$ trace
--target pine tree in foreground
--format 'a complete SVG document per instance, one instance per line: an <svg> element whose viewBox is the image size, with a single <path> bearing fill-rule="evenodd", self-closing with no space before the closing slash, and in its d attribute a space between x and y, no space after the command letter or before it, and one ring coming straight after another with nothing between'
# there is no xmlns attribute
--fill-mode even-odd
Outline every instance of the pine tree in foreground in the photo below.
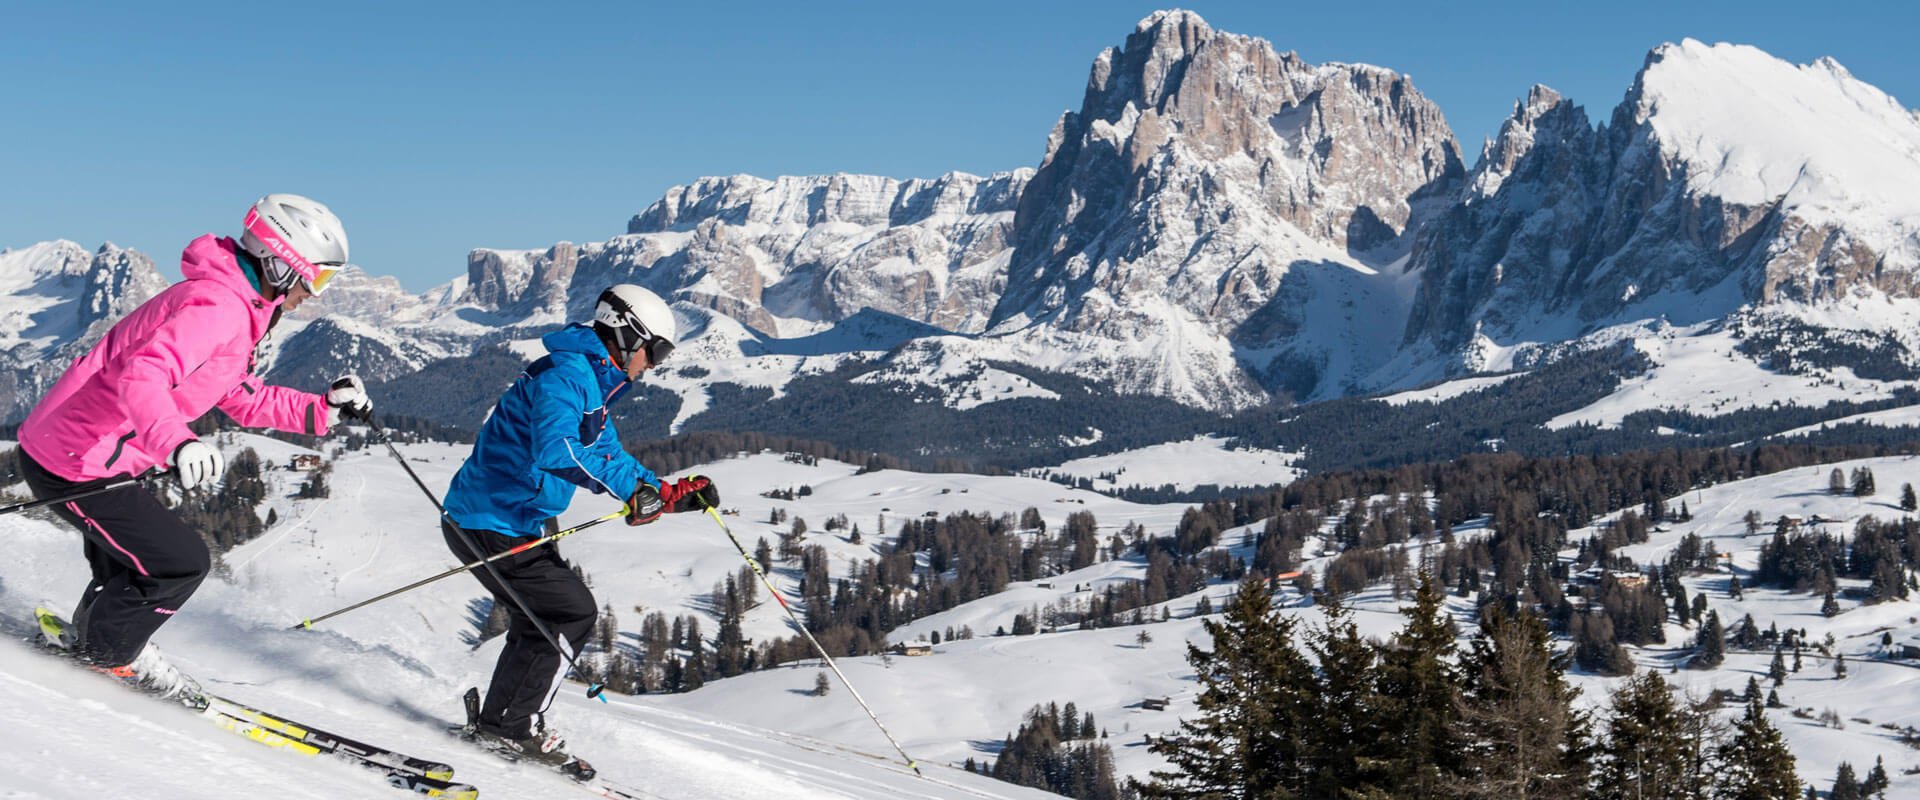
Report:
<svg viewBox="0 0 1920 800"><path fill-rule="evenodd" d="M1428 796L1454 796L1475 800L1523 800L1580 796L1586 785L1590 766L1587 716L1572 706L1579 690L1565 682L1566 660L1553 655L1550 635L1543 621L1527 612L1514 617L1491 605L1483 615L1479 633L1461 662L1462 684L1455 734L1460 751L1458 769L1446 792Z"/></svg>
<svg viewBox="0 0 1920 800"><path fill-rule="evenodd" d="M1382 651L1378 686L1381 717L1380 727L1387 747L1387 788L1392 794L1431 797L1441 787L1447 774L1454 770L1458 754L1455 721L1459 707L1459 679L1454 668L1457 631L1443 608L1444 594L1431 572L1423 570L1418 573L1413 606L1401 609L1409 621Z"/></svg>
<svg viewBox="0 0 1920 800"><path fill-rule="evenodd" d="M1289 798L1303 796L1307 773L1300 733L1322 722L1315 718L1312 667L1293 645L1294 620L1274 615L1264 580L1251 574L1241 584L1219 620L1207 619L1202 623L1213 641L1212 651L1189 643L1187 660L1195 670L1200 687L1197 717L1180 721L1180 734L1155 740L1149 750L1168 759L1174 770L1151 772L1148 781L1133 784L1143 797L1184 800L1217 799Z"/></svg>
<svg viewBox="0 0 1920 800"><path fill-rule="evenodd" d="M1377 648L1361 636L1350 612L1331 591L1323 599L1325 622L1305 636L1306 646L1319 663L1317 690L1317 718L1306 736L1310 768L1307 797L1376 797L1390 791L1388 768L1396 754L1386 738L1383 725Z"/></svg>

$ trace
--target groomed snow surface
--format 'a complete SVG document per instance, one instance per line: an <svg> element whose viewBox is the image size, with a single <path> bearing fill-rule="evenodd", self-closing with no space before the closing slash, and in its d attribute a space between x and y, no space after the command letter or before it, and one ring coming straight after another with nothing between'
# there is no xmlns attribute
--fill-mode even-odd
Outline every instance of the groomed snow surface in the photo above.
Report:
<svg viewBox="0 0 1920 800"><path fill-rule="evenodd" d="M1185 642L1205 643L1191 595L1166 602L1172 621L1135 627L994 638L1020 612L1084 600L1106 583L1142 577L1143 564L1129 557L1029 583L904 626L889 636L897 642L970 626L980 638L944 642L928 657L845 658L839 664L932 779L914 778L838 683L825 698L808 695L820 667L814 662L712 682L694 693L587 701L579 684L566 686L552 719L606 775L661 797L1014 798L1047 796L955 770L967 757L986 760L1035 703L1074 702L1108 732L1120 773L1139 776L1162 763L1145 749L1142 736L1170 731L1195 708ZM383 449L339 456L330 500L290 500L302 473L268 472L279 522L262 537L227 554L221 570L155 639L172 659L216 692L339 732L448 763L489 798L574 796L566 780L541 770L503 764L445 736L442 727L459 719L459 693L486 680L499 640L471 647L484 593L461 575L300 632L286 629L296 621L430 575L454 563L432 525L433 512ZM0 785L19 798L90 798L136 791L143 797L400 797L362 769L262 748L41 655L7 636L0 649L0 747L17 755L0 765ZM1103 535L1135 521L1157 535L1171 532L1185 506L1132 504L1027 478L880 472L857 475L851 464L797 462L757 453L698 467L722 488L727 523L749 546L791 526L767 521L775 507L809 522L808 542L828 547L836 574L875 551L902 519L963 510L1010 512L1036 507L1053 531L1074 511L1092 511ZM1802 779L1826 786L1841 759L1863 771L1884 756L1898 796L1920 794L1920 778L1901 774L1920 759L1883 726L1920 725L1920 669L1878 657L1883 630L1904 642L1920 632L1920 602L1863 607L1845 598L1838 618L1819 615L1820 598L1749 587L1742 602L1727 599L1725 573L1687 577L1690 593L1705 593L1729 626L1751 612L1760 627L1805 628L1815 642L1832 632L1849 661L1851 677L1839 680L1815 657L1779 690L1787 706L1871 721L1833 730L1779 711L1772 714L1797 754ZM742 563L707 517L680 514L641 529L602 525L562 544L628 633L647 611L704 614L708 592ZM1750 571L1764 536L1744 537L1744 512L1853 520L1867 513L1890 517L1901 483L1920 482L1920 461L1892 458L1840 464L1873 468L1882 494L1867 499L1826 495L1827 465L1687 493L1695 517L1626 552L1642 564L1657 561L1688 532L1700 533ZM0 608L12 633L37 601L68 607L86 578L75 535L60 523L18 516L0 518L10 557L0 569ZM1714 687L1738 690L1766 669L1769 654L1732 653L1725 669L1670 675L1697 694ZM1379 588L1356 597L1357 619L1368 636L1385 637L1402 624L1396 598ZM431 486L442 487L466 452L450 445L412 445L403 450ZM762 594L745 627L750 639L789 635L779 609ZM1668 646L1634 650L1642 665L1663 670L1684 656L1691 631L1672 627ZM1618 679L1576 674L1586 704L1601 704ZM298 448L244 435L270 464L285 465ZM611 501L581 494L566 524L605 513ZM823 523L839 512L862 527L861 545ZM1276 599L1288 614L1318 615L1290 591ZM760 497L760 490L811 488L794 502ZM1238 550L1256 524L1225 532L1222 545ZM774 579L791 596L796 578L784 563ZM1449 610L1466 623L1472 601L1451 597ZM1218 608L1233 588L1221 583L1205 590ZM1165 711L1143 710L1143 697L1172 697ZM1326 562L1308 542L1309 569Z"/></svg>

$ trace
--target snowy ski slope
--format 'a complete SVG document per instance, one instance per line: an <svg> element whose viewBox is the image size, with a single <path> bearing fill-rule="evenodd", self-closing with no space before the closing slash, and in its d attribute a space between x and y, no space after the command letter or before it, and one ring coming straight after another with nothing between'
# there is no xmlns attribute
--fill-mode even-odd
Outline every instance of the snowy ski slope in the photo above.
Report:
<svg viewBox="0 0 1920 800"><path fill-rule="evenodd" d="M1185 641L1205 642L1191 595L1165 603L1174 619L1144 626L993 638L1017 613L1086 595L1081 589L1142 576L1141 562L1122 558L1009 590L904 626L890 635L897 642L970 625L980 638L939 644L930 657L843 658L841 667L933 780L914 778L839 685L823 698L808 695L820 667L811 662L714 682L693 693L588 701L577 684L563 692L555 721L605 774L665 798L729 798L777 791L792 797L1038 797L1041 793L965 774L953 767L970 757L985 760L1034 703L1073 701L1107 730L1120 773L1140 776L1161 763L1143 747L1144 734L1168 732L1193 711L1194 682L1184 659ZM487 797L560 797L575 794L559 776L499 763L440 732L459 716L458 693L486 679L499 643L470 647L481 589L463 575L322 624L316 633L286 630L294 622L451 566L427 504L384 450L364 450L337 459L328 501L289 500L301 474L268 472L280 522L261 538L239 548L157 640L174 660L222 693L322 727L452 764ZM13 754L0 769L6 797L81 798L139 785L147 797L398 797L359 768L267 750L35 654L9 637L0 646L0 743ZM1134 505L1028 478L882 472L856 475L854 466L826 461L811 466L757 453L702 466L722 487L728 522L748 545L789 526L765 521L776 506L809 522L808 542L828 546L836 572L876 551L878 523L961 510L1014 512L1033 505L1054 529L1073 511L1091 510L1105 533L1136 521L1153 533L1170 533L1185 505ZM1820 616L1820 598L1749 587L1740 602L1726 598L1726 573L1687 578L1690 593L1704 592L1729 626L1751 612L1759 626L1805 627L1814 642L1832 633L1852 672L1841 681L1813 654L1779 692L1790 709L1832 710L1848 721L1842 730L1774 711L1799 760L1801 779L1825 786L1841 759L1863 770L1884 756L1897 793L1920 797L1920 778L1901 774L1920 760L1887 726L1920 725L1920 668L1878 656L1883 631L1901 642L1920 634L1920 602L1864 607L1842 598L1843 615ZM704 516L680 515L642 529L603 525L562 544L629 632L639 627L635 605L673 615L705 611L705 596L742 562ZM1658 560L1688 532L1698 532L1749 571L1766 536L1746 537L1744 512L1841 519L1845 532L1862 514L1894 515L1900 484L1920 481L1920 460L1890 458L1840 464L1873 468L1881 494L1865 499L1826 494L1827 465L1698 490L1681 497L1696 515L1625 551L1643 565ZM43 598L65 606L85 578L74 535L57 524L15 516L0 519L11 555L0 569L0 616L18 618ZM1733 652L1721 670L1668 675L1697 694L1763 677L1770 655ZM1383 638L1400 626L1399 601L1379 587L1353 600L1366 634ZM403 449L432 486L444 486L464 450L430 443ZM1632 650L1641 665L1663 670L1685 658L1692 631L1672 626L1668 645ZM749 614L749 638L790 634L775 604L764 603ZM285 464L297 447L243 435L268 463ZM1616 679L1575 674L1589 705L1601 705ZM863 545L822 528L838 512L862 526ZM603 514L609 500L581 494L567 523ZM805 486L813 493L792 502L760 497L759 491ZM1288 592L1278 602L1311 623L1319 613ZM1139 701L1163 695L1174 701L1165 711L1144 710ZM1225 532L1223 546L1236 547L1255 525ZM1469 620L1471 600L1450 598L1450 611ZM789 593L797 584L783 565L774 578ZM1207 588L1218 608L1231 586Z"/></svg>

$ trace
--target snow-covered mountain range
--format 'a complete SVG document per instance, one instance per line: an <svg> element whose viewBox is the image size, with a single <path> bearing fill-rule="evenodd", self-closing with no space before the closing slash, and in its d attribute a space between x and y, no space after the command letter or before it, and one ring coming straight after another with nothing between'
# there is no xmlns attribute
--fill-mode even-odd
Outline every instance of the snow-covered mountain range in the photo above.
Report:
<svg viewBox="0 0 1920 800"><path fill-rule="evenodd" d="M1920 379L1920 344L1908 323L1920 315L1920 116L1828 59L1796 66L1748 46L1685 41L1656 47L1609 118L1596 125L1574 101L1535 85L1469 168L1440 110L1403 74L1367 64L1310 64L1262 39L1215 30L1191 11L1159 11L1142 20L1124 42L1095 56L1081 105L1054 125L1038 168L913 180L854 175L704 178L669 190L607 241L470 253L467 275L417 296L388 279L353 273L281 331L277 375L312 380L348 367L387 380L497 344L527 343L552 324L584 317L598 289L618 280L640 283L671 299L682 318L684 360L701 368L670 383L690 415L715 403L714 382L781 394L793 379L830 374L883 391L935 390L957 411L1052 390L1008 392L999 362L1071 375L1120 395L1155 396L1211 412L1393 391L1481 374L1525 370L1629 340L1694 340L1721 371L1761 371L1827 382L1865 381L1877 397ZM16 275L68 274L76 246L54 242L7 253L0 284L23 311L4 316L14 386L35 386L26 365L83 336L86 325L31 310L54 302L52 285ZM62 295L82 307L151 290L146 259L105 248L91 268L123 285L82 298L77 277ZM1645 347L1653 381L1678 347Z"/></svg>

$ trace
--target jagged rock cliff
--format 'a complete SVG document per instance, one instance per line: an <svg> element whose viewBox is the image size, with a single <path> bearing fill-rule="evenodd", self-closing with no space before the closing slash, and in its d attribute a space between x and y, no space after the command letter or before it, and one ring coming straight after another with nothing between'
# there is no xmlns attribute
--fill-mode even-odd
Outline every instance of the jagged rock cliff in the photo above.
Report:
<svg viewBox="0 0 1920 800"><path fill-rule="evenodd" d="M1418 236L1409 267L1423 278L1405 340L1452 357L1458 370L1494 367L1507 347L1571 339L1606 325L1649 319L1688 324L1722 318L1748 305L1819 302L1864 293L1897 298L1915 296L1920 270L1920 119L1878 90L1859 81L1830 59L1794 66L1753 48L1688 41L1655 48L1608 124L1590 127L1580 110L1545 87L1535 87L1487 149L1458 202Z"/></svg>

